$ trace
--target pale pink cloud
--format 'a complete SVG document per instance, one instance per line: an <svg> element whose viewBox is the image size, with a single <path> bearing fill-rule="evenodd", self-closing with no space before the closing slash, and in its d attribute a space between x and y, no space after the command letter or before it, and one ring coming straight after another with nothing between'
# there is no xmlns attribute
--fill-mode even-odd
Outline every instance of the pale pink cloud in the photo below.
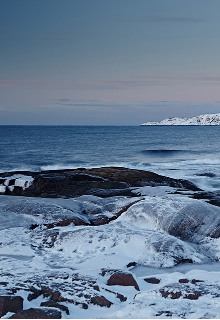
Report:
<svg viewBox="0 0 220 320"><path fill-rule="evenodd" d="M4 88L10 87L14 87L22 85L32 84L36 83L37 84L45 82L45 80L39 79L0 79L0 87L6 87Z"/></svg>

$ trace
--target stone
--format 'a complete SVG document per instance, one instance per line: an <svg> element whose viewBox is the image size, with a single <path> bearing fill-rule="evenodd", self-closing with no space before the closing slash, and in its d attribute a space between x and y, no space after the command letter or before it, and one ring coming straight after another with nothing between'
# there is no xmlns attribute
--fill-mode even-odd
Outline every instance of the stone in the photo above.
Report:
<svg viewBox="0 0 220 320"><path fill-rule="evenodd" d="M117 273L112 274L108 280L106 284L110 286L115 285L127 286L131 286L135 287L135 289L139 291L140 290L138 285L132 274L120 272L115 272Z"/></svg>
<svg viewBox="0 0 220 320"><path fill-rule="evenodd" d="M91 298L91 303L97 305L101 306L102 307L107 307L109 308L112 304L113 303L108 300L103 296L95 296Z"/></svg>
<svg viewBox="0 0 220 320"><path fill-rule="evenodd" d="M31 301L37 298L43 293L41 289L38 289L34 287L31 287L30 290L32 293L29 294L27 298L28 301Z"/></svg>
<svg viewBox="0 0 220 320"><path fill-rule="evenodd" d="M179 291L172 291L161 289L160 292L162 296L162 297L166 298L168 297L172 299L179 299L182 295L183 294Z"/></svg>
<svg viewBox="0 0 220 320"><path fill-rule="evenodd" d="M152 277L153 278L145 278L144 281L146 281L148 283L155 284L159 284L160 282L160 280L156 278Z"/></svg>
<svg viewBox="0 0 220 320"><path fill-rule="evenodd" d="M189 283L189 280L187 279L179 279L179 283Z"/></svg>
<svg viewBox="0 0 220 320"><path fill-rule="evenodd" d="M54 301L45 301L47 302L43 302L39 305L43 307L48 307L57 308L61 310L61 311L65 311L67 315L69 315L69 311L68 307L65 306Z"/></svg>
<svg viewBox="0 0 220 320"><path fill-rule="evenodd" d="M126 265L127 268L134 267L138 264L135 262L131 262Z"/></svg>
<svg viewBox="0 0 220 320"><path fill-rule="evenodd" d="M191 283L194 284L202 282L205 282L202 280L193 279L192 278Z"/></svg>
<svg viewBox="0 0 220 320"><path fill-rule="evenodd" d="M17 312L22 310L23 308L23 298L19 296L0 296L0 318L9 312Z"/></svg>
<svg viewBox="0 0 220 320"><path fill-rule="evenodd" d="M11 316L9 319L61 319L61 312L56 309L38 308L32 308L24 310L23 310Z"/></svg>

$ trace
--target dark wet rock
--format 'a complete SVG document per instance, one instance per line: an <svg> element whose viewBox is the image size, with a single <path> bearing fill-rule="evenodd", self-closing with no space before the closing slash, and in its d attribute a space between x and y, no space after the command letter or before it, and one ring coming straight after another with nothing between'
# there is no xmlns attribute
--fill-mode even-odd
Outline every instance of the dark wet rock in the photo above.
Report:
<svg viewBox="0 0 220 320"><path fill-rule="evenodd" d="M117 269L108 269L105 268L101 269L101 274L100 272L101 276L111 275L115 273L122 272L121 270Z"/></svg>
<svg viewBox="0 0 220 320"><path fill-rule="evenodd" d="M47 224L42 224L49 229L56 227L62 227L69 226L71 224L76 225L74 226L89 225L86 222L81 219L77 217L74 218L64 219L56 222Z"/></svg>
<svg viewBox="0 0 220 320"><path fill-rule="evenodd" d="M175 257L175 262L178 266L178 264L187 263L193 263L193 260L192 259L188 259L180 257Z"/></svg>
<svg viewBox="0 0 220 320"><path fill-rule="evenodd" d="M0 281L0 286L7 286L8 282L3 282L5 281L1 282Z"/></svg>
<svg viewBox="0 0 220 320"><path fill-rule="evenodd" d="M107 307L109 308L112 304L113 303L108 300L103 296L96 296L91 298L91 303L97 305L101 306L102 307Z"/></svg>
<svg viewBox="0 0 220 320"><path fill-rule="evenodd" d="M125 302L127 299L128 298L123 295L118 293L116 293L116 298L118 298L121 302Z"/></svg>
<svg viewBox="0 0 220 320"><path fill-rule="evenodd" d="M179 291L177 291L167 290L161 289L160 292L162 296L162 297L166 298L168 297L172 299L179 299L182 295L183 294Z"/></svg>
<svg viewBox="0 0 220 320"><path fill-rule="evenodd" d="M29 308L31 309L24 310L17 313L11 316L9 319L61 319L61 312L56 309L37 308Z"/></svg>
<svg viewBox="0 0 220 320"><path fill-rule="evenodd" d="M177 299L181 297L184 299L195 300L197 300L200 296L211 293L212 292L212 288L206 288L193 286L188 282L190 281L187 282L188 279L180 279L179 284L173 284L173 286L168 286L161 289L159 291L164 298Z"/></svg>
<svg viewBox="0 0 220 320"><path fill-rule="evenodd" d="M194 300L198 300L198 298L203 294L201 292L197 291L196 292L187 294L184 296L182 297L185 299Z"/></svg>
<svg viewBox="0 0 220 320"><path fill-rule="evenodd" d="M30 301L31 301L37 298L42 294L43 294L43 291L40 289L38 289L32 286L31 288L30 286L30 291L32 292L28 295L27 300Z"/></svg>
<svg viewBox="0 0 220 320"><path fill-rule="evenodd" d="M127 268L134 267L138 264L135 262L131 262L126 265Z"/></svg>
<svg viewBox="0 0 220 320"><path fill-rule="evenodd" d="M154 277L150 278L145 278L144 281L146 281L148 283L155 284L159 284L160 282L160 280Z"/></svg>
<svg viewBox="0 0 220 320"><path fill-rule="evenodd" d="M220 207L220 193L218 192L211 192L199 191L201 192L197 192L190 196L195 199L202 199L207 200L207 202L213 205L218 206Z"/></svg>
<svg viewBox="0 0 220 320"><path fill-rule="evenodd" d="M42 293L44 297L50 297L50 300L57 302L60 302L65 301L62 296L60 292L58 290L54 290L46 286L41 286Z"/></svg>
<svg viewBox="0 0 220 320"><path fill-rule="evenodd" d="M104 290L115 295L117 299L118 299L122 302L125 302L127 299L128 298L123 295L113 291L105 288Z"/></svg>
<svg viewBox="0 0 220 320"><path fill-rule="evenodd" d="M37 197L48 197L52 198L61 197L69 198L88 194L104 197L115 196L128 196L132 197L137 196L130 189L131 187L152 186L169 186L177 188L181 188L194 191L198 191L201 190L192 183L186 180L179 179L175 179L163 176L147 171L117 167L103 167L99 168L87 169L83 168L71 170L60 170L36 172L19 172L1 173L1 178L12 176L17 173L25 175L32 176L34 179L33 183L27 188L23 190L22 188L16 186L12 192L7 187L7 194Z"/></svg>
<svg viewBox="0 0 220 320"><path fill-rule="evenodd" d="M166 315L164 316L168 317L172 317L173 313L169 311L161 311L157 313L156 316Z"/></svg>
<svg viewBox="0 0 220 320"><path fill-rule="evenodd" d="M202 173L199 173L195 175L200 176L210 177L211 178L216 176L214 173L210 172L206 172Z"/></svg>
<svg viewBox="0 0 220 320"><path fill-rule="evenodd" d="M23 298L19 296L0 296L0 318L9 312L18 312L22 310L23 308Z"/></svg>
<svg viewBox="0 0 220 320"><path fill-rule="evenodd" d="M200 283L205 281L203 280L192 279L191 282L193 284L195 284Z"/></svg>
<svg viewBox="0 0 220 320"><path fill-rule="evenodd" d="M30 230L33 230L39 227L39 224L33 224L30 226Z"/></svg>
<svg viewBox="0 0 220 320"><path fill-rule="evenodd" d="M179 279L179 283L189 283L190 280L186 279Z"/></svg>
<svg viewBox="0 0 220 320"><path fill-rule="evenodd" d="M135 289L139 291L140 290L138 285L132 274L120 272L115 272L117 273L112 274L108 280L107 283L107 285L111 286L115 285L124 286L131 286L135 287Z"/></svg>
<svg viewBox="0 0 220 320"><path fill-rule="evenodd" d="M52 301L45 301L47 302L43 302L39 305L43 307L57 308L61 310L61 311L65 311L67 315L69 315L69 311L68 307L65 306L56 302Z"/></svg>

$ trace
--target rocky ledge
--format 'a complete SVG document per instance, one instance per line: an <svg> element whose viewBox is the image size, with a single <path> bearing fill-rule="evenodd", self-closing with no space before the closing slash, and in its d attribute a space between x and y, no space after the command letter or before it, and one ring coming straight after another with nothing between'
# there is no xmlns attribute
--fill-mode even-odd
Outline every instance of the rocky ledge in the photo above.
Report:
<svg viewBox="0 0 220 320"><path fill-rule="evenodd" d="M197 191L201 190L192 183L186 180L178 179L174 179L151 172L147 171L133 169L129 169L121 167L104 167L98 168L87 169L83 168L71 170L59 170L53 171L31 172L24 171L0 173L0 190L1 194L10 195L34 197L48 197L52 198L63 197L68 198L80 196L86 194L102 197L117 196L134 196L131 190L132 187L153 186L168 186L176 188L182 188L186 190ZM30 178L32 179L30 184Z"/></svg>

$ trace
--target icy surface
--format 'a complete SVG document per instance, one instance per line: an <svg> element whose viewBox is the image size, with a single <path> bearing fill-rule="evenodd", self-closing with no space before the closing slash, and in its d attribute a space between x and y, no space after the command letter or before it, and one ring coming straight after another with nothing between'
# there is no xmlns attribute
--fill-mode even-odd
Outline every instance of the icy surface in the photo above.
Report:
<svg viewBox="0 0 220 320"><path fill-rule="evenodd" d="M197 116L190 118L180 118L174 117L165 119L159 122L148 122L141 124L142 126L147 125L220 125L220 113L216 114L208 114Z"/></svg>
<svg viewBox="0 0 220 320"><path fill-rule="evenodd" d="M104 296L113 303L110 308L89 304L89 308L85 311L81 305L76 305L69 302L62 303L70 309L70 315L63 314L63 318L211 318L220 318L220 295L219 291L220 283L220 239L210 237L211 232L220 225L220 208L208 204L201 200L196 200L180 195L170 194L171 188L165 187L144 187L133 190L142 194L141 198L114 197L106 198L101 198L93 196L83 196L71 199L52 199L0 196L0 214L1 218L0 237L0 267L1 281L5 281L8 285L0 287L0 294L6 294L10 293L9 289L17 288L17 294L24 297L25 308L38 307L42 301L48 301L42 295L31 301L27 300L29 287L41 284L60 291L65 298L83 302L78 290L91 294L95 293L91 286L87 286L86 281L95 281L100 288L98 294ZM48 229L45 224L75 217L87 222L93 217L103 216L111 217L123 207L135 201L140 200L132 205L115 220L107 224L96 226L77 226L73 223L67 226ZM108 275L100 276L103 269L115 269L132 273L138 284L140 292L133 287L116 286L112 287L106 285ZM164 298L159 290L181 290L182 296L178 299ZM185 299L183 295L196 289L203 294L196 300ZM150 276L154 276L161 280L159 284L148 284L144 279ZM197 279L205 282L182 284L178 283L181 278L186 278L190 281ZM122 294L128 299L122 303L116 296L114 292ZM132 262L137 262L137 267L128 269L127 265ZM77 277L84 280L83 287ZM182 264L184 260L194 263ZM29 228L33 225L37 225L34 229Z"/></svg>
<svg viewBox="0 0 220 320"><path fill-rule="evenodd" d="M29 187L32 183L34 179L30 176L26 176L21 174L15 174L15 175L8 177L0 178L2 181L3 179L3 183L0 184L0 193L4 193L6 191L6 187L8 187L10 191L13 191L14 187L21 187L23 190Z"/></svg>

